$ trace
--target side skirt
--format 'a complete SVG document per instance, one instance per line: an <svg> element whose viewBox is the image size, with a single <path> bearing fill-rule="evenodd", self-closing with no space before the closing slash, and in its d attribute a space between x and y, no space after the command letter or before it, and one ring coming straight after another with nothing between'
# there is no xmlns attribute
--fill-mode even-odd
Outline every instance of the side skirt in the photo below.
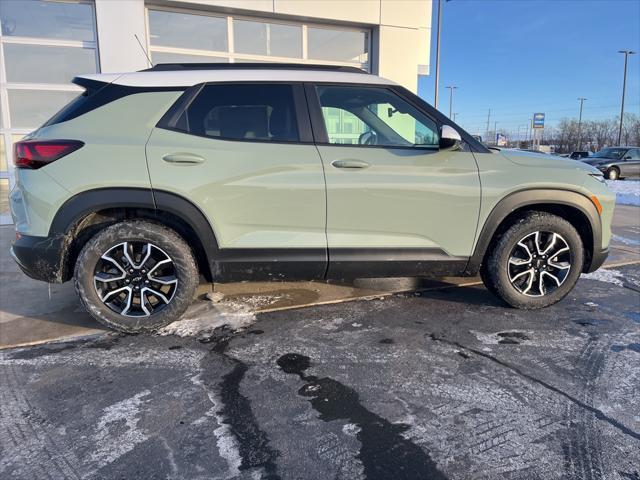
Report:
<svg viewBox="0 0 640 480"><path fill-rule="evenodd" d="M224 282L255 280L271 281L341 279L389 277L440 276L458 276L463 275L469 259L465 257L452 257L439 249L353 248L331 249L328 253L323 249L219 249L211 267L215 281Z"/></svg>

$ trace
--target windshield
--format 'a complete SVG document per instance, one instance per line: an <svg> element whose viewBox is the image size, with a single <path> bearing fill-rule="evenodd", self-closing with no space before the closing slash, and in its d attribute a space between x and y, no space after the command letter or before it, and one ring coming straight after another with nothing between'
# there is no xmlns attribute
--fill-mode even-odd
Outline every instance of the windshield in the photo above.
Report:
<svg viewBox="0 0 640 480"><path fill-rule="evenodd" d="M621 148L606 148L594 154L592 158L606 158L619 159L623 156L627 149Z"/></svg>

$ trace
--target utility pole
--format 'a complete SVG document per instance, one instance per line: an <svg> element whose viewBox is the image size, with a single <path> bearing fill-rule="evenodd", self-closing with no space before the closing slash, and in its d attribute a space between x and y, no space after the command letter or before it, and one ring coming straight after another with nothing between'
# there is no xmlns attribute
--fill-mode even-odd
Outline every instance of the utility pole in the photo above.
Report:
<svg viewBox="0 0 640 480"><path fill-rule="evenodd" d="M440 46L441 30L442 8L442 0L438 0L438 9L437 26L436 49L435 76L435 83L434 106L437 110L438 106L439 84L439 76L440 70L439 66L440 62Z"/></svg>
<svg viewBox="0 0 640 480"><path fill-rule="evenodd" d="M578 145L577 150L580 151L581 147L581 126L583 107L583 102L588 99L581 97L577 98L580 102L579 120L578 127Z"/></svg>
<svg viewBox="0 0 640 480"><path fill-rule="evenodd" d="M449 118L452 118L452 107L453 91L459 87L456 86L447 86L446 88L450 89L450 93L449 110Z"/></svg>
<svg viewBox="0 0 640 480"><path fill-rule="evenodd" d="M630 50L621 50L617 53L622 53L625 55L624 66L623 86L622 93L622 97L621 108L619 129L617 145L621 145L622 130L623 126L624 110L627 71L628 56L637 53Z"/></svg>
<svg viewBox="0 0 640 480"><path fill-rule="evenodd" d="M491 109L489 108L487 120L486 130L485 135L486 139L484 140L488 141L488 138L490 125Z"/></svg>

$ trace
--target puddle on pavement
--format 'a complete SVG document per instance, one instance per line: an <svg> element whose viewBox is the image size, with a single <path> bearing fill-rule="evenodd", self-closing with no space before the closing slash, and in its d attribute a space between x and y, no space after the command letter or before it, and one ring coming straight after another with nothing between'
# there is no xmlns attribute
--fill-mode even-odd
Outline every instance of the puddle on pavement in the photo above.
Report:
<svg viewBox="0 0 640 480"><path fill-rule="evenodd" d="M633 351L637 353L640 353L640 343L631 343L627 345L613 345L610 347L611 351L616 352L621 352L625 350L628 350Z"/></svg>
<svg viewBox="0 0 640 480"><path fill-rule="evenodd" d="M524 333L515 331L509 331L505 332L497 332L497 336L501 338L498 341L499 344L520 344L520 341L525 341L530 339Z"/></svg>
<svg viewBox="0 0 640 480"><path fill-rule="evenodd" d="M295 353L288 353L278 358L276 362L285 373L298 375L305 384L297 391L300 396L308 398L312 408L318 412L321 420L328 422L339 420L344 421L343 429L349 429L360 442L360 451L356 458L362 462L365 476L368 480L398 478L414 478L445 479L446 477L423 449L402 435L411 427L402 423L392 423L365 408L360 402L358 393L353 389L331 378L326 377L322 378L304 373L311 367L310 357Z"/></svg>

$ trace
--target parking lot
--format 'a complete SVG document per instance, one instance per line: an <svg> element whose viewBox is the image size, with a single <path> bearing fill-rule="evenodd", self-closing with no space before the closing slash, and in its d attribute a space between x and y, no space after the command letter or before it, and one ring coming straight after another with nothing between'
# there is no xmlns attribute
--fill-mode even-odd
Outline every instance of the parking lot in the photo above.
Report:
<svg viewBox="0 0 640 480"><path fill-rule="evenodd" d="M4 349L0 354L1 395L0 423L0 478L279 478L288 479L515 478L640 479L640 265L638 207L618 206L609 268L583 278L564 302L540 311L522 311L506 308L473 279L345 285L274 284L270 288L242 283L202 291L184 323L172 325L160 335L125 336L100 330L78 306L67 285L54 287L49 301L46 286L27 283L3 256L2 335L5 346L57 339L55 343ZM31 303L17 297L22 288L36 296Z"/></svg>

